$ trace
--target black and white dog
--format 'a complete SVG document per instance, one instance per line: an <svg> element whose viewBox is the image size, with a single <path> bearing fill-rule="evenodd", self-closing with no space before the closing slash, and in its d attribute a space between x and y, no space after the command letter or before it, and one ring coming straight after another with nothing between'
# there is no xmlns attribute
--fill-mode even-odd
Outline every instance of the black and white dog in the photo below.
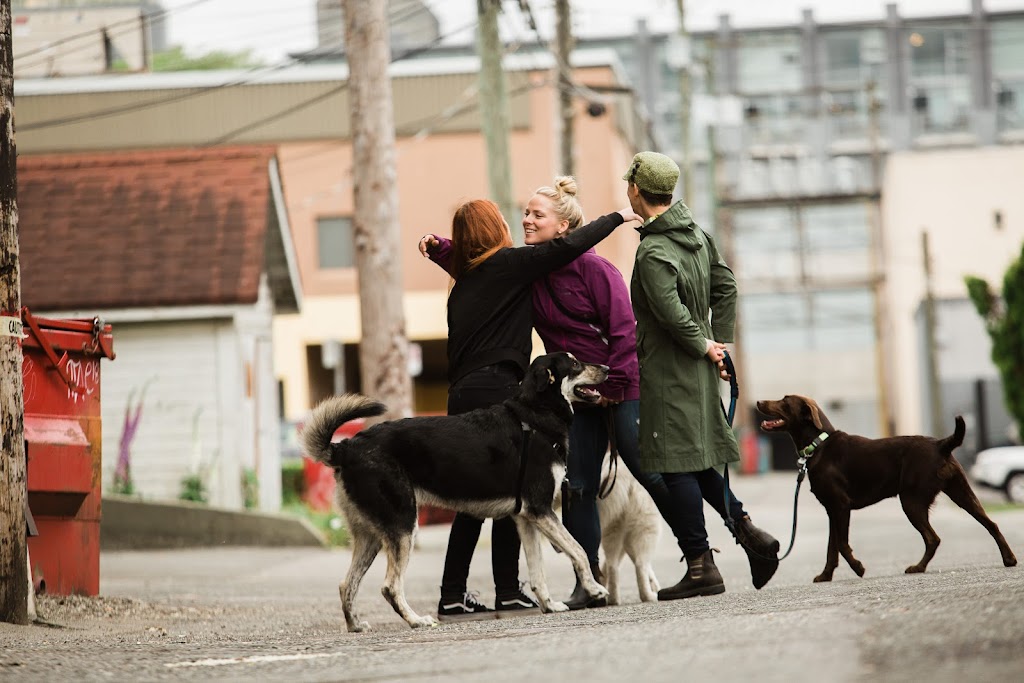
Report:
<svg viewBox="0 0 1024 683"><path fill-rule="evenodd" d="M573 415L572 400L596 402L600 395L591 387L607 379L607 366L583 363L568 353L554 353L535 358L522 382L519 394L499 405L454 416L416 417L380 423L336 444L330 441L337 428L353 418L382 415L385 405L357 394L332 397L317 405L301 436L306 454L335 468L337 502L347 519L353 543L352 564L339 590L348 631L359 632L370 629L353 611L353 601L363 577L382 547L389 561L382 594L411 628L436 625L434 618L415 614L405 599L403 581L412 546L419 503L440 506L486 519L514 515L529 569L531 586L544 612L565 611L567 606L550 598L542 565L541 533L570 559L582 584L592 598L606 597L607 590L595 581L584 550L565 529L552 510L552 501L565 475L568 434ZM521 454L526 450L525 469L520 468Z"/></svg>

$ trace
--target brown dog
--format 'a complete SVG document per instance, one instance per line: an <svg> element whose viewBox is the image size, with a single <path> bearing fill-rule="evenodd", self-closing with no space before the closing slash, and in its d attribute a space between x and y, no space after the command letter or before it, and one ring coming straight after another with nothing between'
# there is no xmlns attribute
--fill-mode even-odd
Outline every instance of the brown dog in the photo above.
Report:
<svg viewBox="0 0 1024 683"><path fill-rule="evenodd" d="M924 573L941 540L928 522L929 510L939 492L943 492L984 526L996 541L1005 566L1016 566L1016 558L997 526L987 515L970 486L963 468L950 453L963 442L965 427L963 419L957 415L955 433L943 439L915 436L870 439L837 431L814 400L792 394L777 401L759 401L756 409L770 418L760 424L764 431L787 431L806 463L811 490L828 512L830 527L826 566L815 582L831 581L840 553L858 576L863 576L865 566L854 557L849 544L850 510L864 508L887 498L898 496L908 519L924 539L925 552L920 562L907 568L906 573Z"/></svg>

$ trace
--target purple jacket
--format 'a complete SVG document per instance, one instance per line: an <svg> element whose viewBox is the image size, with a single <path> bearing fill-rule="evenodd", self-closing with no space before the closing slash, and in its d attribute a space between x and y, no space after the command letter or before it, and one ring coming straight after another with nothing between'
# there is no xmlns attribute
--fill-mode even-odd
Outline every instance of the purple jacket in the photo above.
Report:
<svg viewBox="0 0 1024 683"><path fill-rule="evenodd" d="M627 288L621 274L615 266L591 249L569 264L549 274L547 279L563 307L576 316L598 321L590 324L563 314L552 300L543 278L533 283L533 323L548 352L568 351L582 361L609 365L609 379L598 388L603 396L616 401L639 399L639 370L636 349L636 323ZM440 245L430 254L430 259L447 270L450 264L451 252L450 240L437 236Z"/></svg>
<svg viewBox="0 0 1024 683"><path fill-rule="evenodd" d="M582 361L609 365L609 379L598 388L602 395L616 401L639 399L639 370L636 349L636 323L626 285L621 274L615 266L591 249L565 267L552 272L547 279L561 306L575 316L567 317L552 300L550 292L543 279L533 284L533 304L534 326L548 352L568 351ZM591 324L575 317L597 320Z"/></svg>

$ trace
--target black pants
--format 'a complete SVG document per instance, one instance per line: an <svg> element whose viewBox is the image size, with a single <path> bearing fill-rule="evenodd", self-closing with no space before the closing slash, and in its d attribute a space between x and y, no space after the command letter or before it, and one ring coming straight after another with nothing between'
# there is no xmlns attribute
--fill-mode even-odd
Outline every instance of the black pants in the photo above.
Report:
<svg viewBox="0 0 1024 683"><path fill-rule="evenodd" d="M519 388L519 380L515 365L499 364L479 369L466 375L450 387L448 397L448 415L455 415L497 404L515 395ZM441 588L442 597L460 597L467 591L467 581L471 560L480 535L483 520L463 513L458 513L452 522ZM515 524L510 516L492 520L492 568L496 594L500 596L519 592L519 562L520 542Z"/></svg>
<svg viewBox="0 0 1024 683"><path fill-rule="evenodd" d="M724 519L726 517L725 482L723 475L713 467L703 471L683 473L661 473L670 495L681 513L679 520L678 529L673 529L677 535L680 546L688 560L697 558L709 549L708 539L703 511L703 502L707 501ZM734 519L739 519L746 514L740 501L730 495L729 512Z"/></svg>

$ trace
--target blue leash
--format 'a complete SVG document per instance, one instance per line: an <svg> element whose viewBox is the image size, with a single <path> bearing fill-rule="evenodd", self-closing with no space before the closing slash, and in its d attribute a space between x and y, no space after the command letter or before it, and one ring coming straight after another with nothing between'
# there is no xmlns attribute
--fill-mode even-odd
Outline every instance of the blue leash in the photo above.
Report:
<svg viewBox="0 0 1024 683"><path fill-rule="evenodd" d="M723 361L726 370L730 378L730 403L728 409L722 404L723 412L730 427L733 425L739 394L739 387L734 365L731 356L725 350ZM794 498L794 507L791 539L787 550L778 560L785 559L790 553L794 546L797 527L797 511L799 492L807 471L806 459L801 458ZM724 499L726 514L725 524L739 543L735 528L736 522L731 515L730 506L731 490L729 480L729 466L725 463L724 470ZM767 560L774 560L775 558L762 556L744 545L746 551Z"/></svg>

